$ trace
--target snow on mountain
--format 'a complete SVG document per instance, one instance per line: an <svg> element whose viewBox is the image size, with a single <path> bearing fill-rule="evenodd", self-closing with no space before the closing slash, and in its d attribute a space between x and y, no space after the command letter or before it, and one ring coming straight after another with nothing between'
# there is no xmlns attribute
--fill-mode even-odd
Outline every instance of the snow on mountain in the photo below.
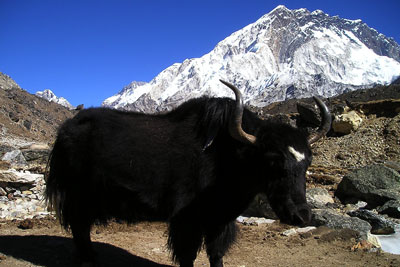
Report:
<svg viewBox="0 0 400 267"><path fill-rule="evenodd" d="M65 98L61 97L57 97L51 90L47 89L43 90L45 91L39 91L34 94L37 96L43 98L51 102L54 102L66 107L69 109L74 109L75 107L70 104Z"/></svg>
<svg viewBox="0 0 400 267"><path fill-rule="evenodd" d="M133 102L137 99L137 95L141 95L149 90L145 85L148 83L144 82L140 82L134 81L128 85L123 88L119 93L113 96L108 98L103 102L103 106L111 106L118 105L123 106L131 102ZM139 87L140 89L138 90L134 90Z"/></svg>
<svg viewBox="0 0 400 267"><path fill-rule="evenodd" d="M200 58L188 59L181 63L174 64L163 71L148 83L133 82L117 94L105 100L103 106L148 112L160 111L170 109L188 99L204 95L219 96L234 96L228 89L220 83L219 78L231 82L242 90L245 102L257 106L264 106L270 103L291 98L308 97L314 95L329 97L343 92L372 86L376 84L388 84L400 76L400 47L392 38L388 38L369 27L360 20L348 20L326 14L320 10L311 12L306 9L290 10L283 6L279 6L255 22L234 33L216 45L212 51Z"/></svg>

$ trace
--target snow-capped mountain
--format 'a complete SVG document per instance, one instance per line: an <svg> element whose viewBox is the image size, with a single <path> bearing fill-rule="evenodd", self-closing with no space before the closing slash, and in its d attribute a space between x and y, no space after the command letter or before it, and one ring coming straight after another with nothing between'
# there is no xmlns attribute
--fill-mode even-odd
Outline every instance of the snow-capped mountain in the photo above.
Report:
<svg viewBox="0 0 400 267"><path fill-rule="evenodd" d="M51 102L54 102L66 107L69 109L74 109L75 107L70 104L65 98L61 97L57 97L51 90L47 89L43 90L45 91L39 91L34 94L37 96L43 98Z"/></svg>
<svg viewBox="0 0 400 267"><path fill-rule="evenodd" d="M139 94L138 93L136 89L139 87L140 88L148 88L144 86L148 83L144 82L140 82L134 81L128 85L123 88L120 92L113 96L108 98L104 101L102 105L111 107L113 104L118 103L128 103L130 97L135 94ZM145 93L145 91L142 92Z"/></svg>
<svg viewBox="0 0 400 267"><path fill-rule="evenodd" d="M307 97L314 95L329 97L350 90L368 87L378 84L388 84L400 76L400 47L392 38L388 38L369 27L360 20L348 20L326 14L320 10L311 12L306 9L290 10L283 6L279 6L255 22L234 33L216 45L212 51L200 58L187 59L182 63L176 63L164 70L148 83L133 82L116 95L104 100L103 106L148 112L160 111L171 108L188 99L204 95L221 96L234 96L228 89L220 83L219 78L231 82L242 90L245 102L257 106L264 106L272 102L290 98Z"/></svg>

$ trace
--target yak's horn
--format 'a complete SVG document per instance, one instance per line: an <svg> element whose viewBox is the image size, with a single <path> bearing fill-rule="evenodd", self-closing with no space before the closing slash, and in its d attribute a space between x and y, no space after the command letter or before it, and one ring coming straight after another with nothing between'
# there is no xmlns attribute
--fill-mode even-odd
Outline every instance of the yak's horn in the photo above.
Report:
<svg viewBox="0 0 400 267"><path fill-rule="evenodd" d="M235 139L243 143L250 144L254 144L256 141L256 137L252 135L245 132L242 128L242 120L244 107L243 104L243 99L241 94L238 88L235 86L229 83L222 80L220 80L223 84L230 88L235 94L236 100L236 106L229 123L229 131L231 136Z"/></svg>
<svg viewBox="0 0 400 267"><path fill-rule="evenodd" d="M311 144L317 141L324 136L325 136L330 129L332 119L331 114L328 108L324 103L322 100L317 97L313 97L320 111L321 117L321 124L317 132L309 136L308 140L309 144Z"/></svg>

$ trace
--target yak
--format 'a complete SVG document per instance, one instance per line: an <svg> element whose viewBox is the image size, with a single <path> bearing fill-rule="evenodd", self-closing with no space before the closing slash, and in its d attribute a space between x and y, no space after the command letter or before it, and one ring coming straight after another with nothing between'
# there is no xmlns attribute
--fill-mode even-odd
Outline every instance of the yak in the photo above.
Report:
<svg viewBox="0 0 400 267"><path fill-rule="evenodd" d="M317 132L312 135L286 124L263 120L244 107L242 95L237 87L221 80L227 86L235 93L235 99L225 98L203 97L187 101L171 111L157 114L148 114L103 108L91 108L82 110L74 117L64 122L60 128L49 159L46 181L45 197L50 207L55 210L62 226L71 231L78 256L82 263L96 264L95 254L91 246L90 229L95 224L106 224L112 219L133 223L141 221L166 221L168 225L168 246L172 253L173 260L183 267L193 266L197 254L204 244L211 267L222 267L224 255L235 240L237 230L235 219L243 212L258 193L265 193L274 211L282 222L298 225L308 224L312 214L306 200L306 186L305 173L312 160L310 144L325 135L330 126L331 115L325 104L318 98L314 98L322 116L322 123Z"/></svg>

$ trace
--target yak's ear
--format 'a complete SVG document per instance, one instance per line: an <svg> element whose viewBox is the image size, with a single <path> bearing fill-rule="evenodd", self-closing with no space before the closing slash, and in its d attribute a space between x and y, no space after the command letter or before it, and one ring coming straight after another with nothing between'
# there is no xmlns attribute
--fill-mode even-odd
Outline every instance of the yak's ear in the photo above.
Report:
<svg viewBox="0 0 400 267"><path fill-rule="evenodd" d="M215 122L217 121L212 121L209 126L206 133L206 137L204 145L202 151L204 151L209 147L211 146L219 131L220 127L219 123Z"/></svg>

